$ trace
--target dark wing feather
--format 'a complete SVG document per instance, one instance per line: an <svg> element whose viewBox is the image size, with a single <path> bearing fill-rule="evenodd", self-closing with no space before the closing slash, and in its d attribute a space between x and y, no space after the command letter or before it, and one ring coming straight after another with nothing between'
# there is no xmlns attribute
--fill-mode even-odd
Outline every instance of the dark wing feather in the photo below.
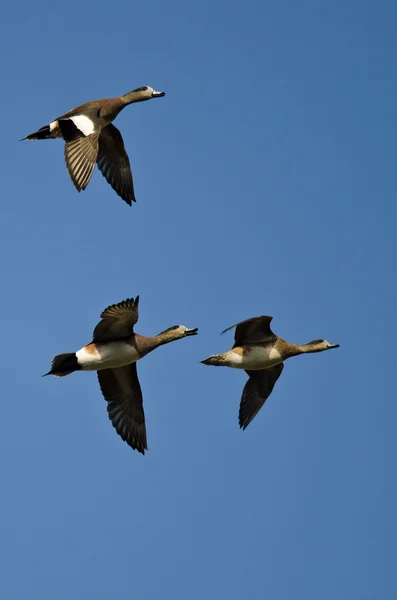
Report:
<svg viewBox="0 0 397 600"><path fill-rule="evenodd" d="M135 299L131 298L110 306L105 309L101 314L101 320L94 329L93 336L93 342L103 342L116 340L130 337L133 331L133 328L138 319L138 311L139 295Z"/></svg>
<svg viewBox="0 0 397 600"><path fill-rule="evenodd" d="M269 316L260 316L251 318L231 326L224 330L222 334L234 328L235 326L235 343L233 347L244 345L252 343L252 344L256 343L267 342L275 339L275 335L270 328L270 324L273 318Z"/></svg>
<svg viewBox="0 0 397 600"><path fill-rule="evenodd" d="M108 182L118 195L129 205L136 201L134 191L133 180L128 156L125 149L123 140L120 132L112 123L103 128L99 137L99 145L97 163L98 167Z"/></svg>
<svg viewBox="0 0 397 600"><path fill-rule="evenodd" d="M147 449L147 444L145 420L142 393L137 374L136 362L123 367L112 369L105 369L97 372L98 379L103 396L108 403L107 407L109 418L120 437L132 448L143 454Z"/></svg>
<svg viewBox="0 0 397 600"><path fill-rule="evenodd" d="M271 393L277 380L280 376L284 366L282 362L265 370L257 371L246 371L249 376L249 378L244 387L241 399L239 413L239 425L244 430L258 413Z"/></svg>
<svg viewBox="0 0 397 600"><path fill-rule="evenodd" d="M59 119L58 121L65 143L64 154L67 167L71 178L74 185L79 192L86 188L91 178L96 163L98 152L98 137L99 133L96 131L89 135L85 136L75 125L70 119Z"/></svg>

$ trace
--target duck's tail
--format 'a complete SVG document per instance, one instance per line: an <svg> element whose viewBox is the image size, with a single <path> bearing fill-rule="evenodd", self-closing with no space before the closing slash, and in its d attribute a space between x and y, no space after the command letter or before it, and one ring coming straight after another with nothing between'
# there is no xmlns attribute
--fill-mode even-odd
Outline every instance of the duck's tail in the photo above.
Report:
<svg viewBox="0 0 397 600"><path fill-rule="evenodd" d="M46 125L35 132L30 134L23 138L21 139L24 140L36 140L53 138L54 137L51 131L50 126L51 125Z"/></svg>
<svg viewBox="0 0 397 600"><path fill-rule="evenodd" d="M64 354L59 354L54 357L52 363L51 370L43 376L52 375L56 376L61 377L68 375L77 370L82 369L78 363L76 353L62 353Z"/></svg>
<svg viewBox="0 0 397 600"><path fill-rule="evenodd" d="M221 354L217 355L213 355L202 361L200 362L203 364L213 366L224 366L226 361L225 356L224 354Z"/></svg>

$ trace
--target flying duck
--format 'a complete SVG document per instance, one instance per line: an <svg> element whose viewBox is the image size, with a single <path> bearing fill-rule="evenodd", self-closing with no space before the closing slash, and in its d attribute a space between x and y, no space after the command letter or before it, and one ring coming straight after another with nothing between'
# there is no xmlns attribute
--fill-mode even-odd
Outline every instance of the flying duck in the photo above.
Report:
<svg viewBox="0 0 397 600"><path fill-rule="evenodd" d="M112 123L122 109L131 104L165 96L165 92L158 92L147 86L139 88L119 97L91 101L81 105L60 116L56 120L23 138L27 140L34 140L63 138L65 142L64 154L67 167L72 181L78 192L82 191L87 187L96 164L108 182L118 195L129 205L136 201L130 164L121 133Z"/></svg>
<svg viewBox="0 0 397 600"><path fill-rule="evenodd" d="M139 297L128 299L108 307L102 312L100 321L94 329L92 342L75 352L59 354L54 357L50 371L44 375L66 376L77 370L96 371L100 387L107 404L108 415L114 427L123 440L132 448L143 454L148 450L142 393L137 373L136 362L160 346L179 339L197 334L198 328L190 329L182 325L173 326L153 337L142 336L134 332L133 328L138 319L138 307Z"/></svg>
<svg viewBox="0 0 397 600"><path fill-rule="evenodd" d="M292 344L275 335L269 327L273 317L267 316L260 316L245 320L224 330L221 334L235 328L234 344L232 349L222 354L213 355L201 362L206 365L223 366L245 370L249 377L242 392L239 413L239 425L244 430L258 413L271 393L284 368L284 361L290 357L305 353L320 352L339 347L339 344L333 344L321 339L315 340L303 345Z"/></svg>

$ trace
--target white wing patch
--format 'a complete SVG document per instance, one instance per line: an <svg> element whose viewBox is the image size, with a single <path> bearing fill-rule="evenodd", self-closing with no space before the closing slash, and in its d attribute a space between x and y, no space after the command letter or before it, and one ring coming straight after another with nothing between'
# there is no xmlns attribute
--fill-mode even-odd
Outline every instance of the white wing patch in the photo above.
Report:
<svg viewBox="0 0 397 600"><path fill-rule="evenodd" d="M87 136L93 133L95 129L94 123L91 119L84 115L75 115L77 116L70 117L70 119L79 130L80 131L86 136Z"/></svg>

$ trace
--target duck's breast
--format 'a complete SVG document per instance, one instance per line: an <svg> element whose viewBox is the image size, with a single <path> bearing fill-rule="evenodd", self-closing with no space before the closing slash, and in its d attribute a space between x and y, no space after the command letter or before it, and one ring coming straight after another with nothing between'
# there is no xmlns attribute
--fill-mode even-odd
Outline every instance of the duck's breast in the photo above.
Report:
<svg viewBox="0 0 397 600"><path fill-rule="evenodd" d="M90 344L85 346L76 353L77 359L79 364L83 370L98 370L110 368L115 368L127 365L137 361L140 357L136 349L132 344L124 342L112 342L104 344Z"/></svg>

